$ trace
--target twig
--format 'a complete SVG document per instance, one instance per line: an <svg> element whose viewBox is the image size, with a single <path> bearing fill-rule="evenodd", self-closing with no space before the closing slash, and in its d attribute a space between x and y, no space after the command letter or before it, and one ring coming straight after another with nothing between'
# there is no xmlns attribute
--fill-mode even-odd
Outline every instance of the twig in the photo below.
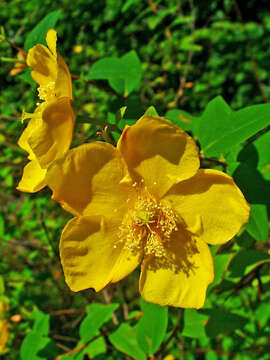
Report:
<svg viewBox="0 0 270 360"><path fill-rule="evenodd" d="M249 37L246 28L245 22L244 22L242 14L238 4L237 0L232 0L234 4L236 11L238 17L242 25L243 31L246 38L247 45L250 58L253 70L254 75L257 83L257 85L265 103L269 101L267 96L263 88L263 85L260 78L258 73L257 66L253 52L253 51Z"/></svg>
<svg viewBox="0 0 270 360"><path fill-rule="evenodd" d="M11 41L9 39L5 38L4 40L13 48L17 51L22 53L26 56L27 54L24 49L21 48L16 45Z"/></svg>
<svg viewBox="0 0 270 360"><path fill-rule="evenodd" d="M45 221L43 212L41 215L40 213L40 218L41 224L46 236L48 243L52 250L54 254L57 259L59 258L59 255L54 246L52 239L50 235L47 227Z"/></svg>
<svg viewBox="0 0 270 360"><path fill-rule="evenodd" d="M66 346L59 343L56 343L57 346L61 349L67 352L71 351L70 348L69 348Z"/></svg>
<svg viewBox="0 0 270 360"><path fill-rule="evenodd" d="M123 312L124 320L127 321L128 321L129 310L128 305L126 299L125 293L123 288L121 284L122 283L118 283L117 285L117 289L120 294L120 295L123 300Z"/></svg>
<svg viewBox="0 0 270 360"><path fill-rule="evenodd" d="M190 71L190 67L193 56L193 51L194 50L190 49L188 55L187 63L185 68L183 76L180 75L179 80L179 87L176 93L174 100L176 106L179 100L182 95L183 91L189 71ZM189 0L190 7L192 20L190 23L191 33L192 40L195 30L195 9L193 0Z"/></svg>
<svg viewBox="0 0 270 360"><path fill-rule="evenodd" d="M243 144L244 146L250 144L256 140L261 136L270 131L270 127L269 125L267 126L263 129L259 131L246 140Z"/></svg>
<svg viewBox="0 0 270 360"><path fill-rule="evenodd" d="M14 43L19 35L20 36L24 29L25 28L25 24L23 24L17 31L12 40ZM37 13L37 8L36 10L32 12L28 19L27 24L34 18L35 18L35 17Z"/></svg>
<svg viewBox="0 0 270 360"><path fill-rule="evenodd" d="M158 14L158 12L157 5L150 0L148 0L148 4L151 9L152 10L154 14Z"/></svg>
<svg viewBox="0 0 270 360"><path fill-rule="evenodd" d="M111 302L111 296L109 294L107 289L105 289L102 291L104 298L105 302L108 304L112 303ZM113 313L112 316L112 318L114 325L118 325L119 323L118 319L115 313Z"/></svg>
<svg viewBox="0 0 270 360"><path fill-rule="evenodd" d="M73 328L75 328L82 319L84 317L85 313L80 314L74 321L73 320L70 327Z"/></svg>
<svg viewBox="0 0 270 360"><path fill-rule="evenodd" d="M80 346L72 350L68 349L68 351L66 353L59 355L54 359L56 360L61 360L62 357L67 355L71 355L78 352L82 350L92 342L101 336L101 334L99 334L97 335L87 342L87 343Z"/></svg>
<svg viewBox="0 0 270 360"><path fill-rule="evenodd" d="M239 291L247 286L249 286L256 277L258 279L260 269L266 264L264 263L261 264L256 266L252 269L235 284L231 293L225 298L224 302L226 302L231 296L236 295ZM224 291L220 290L222 291L218 291L217 293L221 293Z"/></svg>
<svg viewBox="0 0 270 360"><path fill-rule="evenodd" d="M71 337L67 336L59 335L60 334L56 334L52 336L54 339L59 340L70 342L76 342L77 344L78 340L79 339Z"/></svg>
<svg viewBox="0 0 270 360"><path fill-rule="evenodd" d="M218 160L214 158L204 158L200 153L200 159L202 163L204 162L208 163L206 162L210 163L210 165L218 166L222 166L223 170L226 171L227 167L227 163L223 161ZM203 163L202 165L204 165Z"/></svg>
<svg viewBox="0 0 270 360"><path fill-rule="evenodd" d="M69 315L73 314L82 313L82 312L85 313L85 311L84 310L76 309L64 309L62 310L54 311L50 312L50 316L54 316Z"/></svg>
<svg viewBox="0 0 270 360"><path fill-rule="evenodd" d="M15 121L13 120L17 121L21 118L15 116L11 116L0 114L0 120L2 120L2 119L4 120Z"/></svg>

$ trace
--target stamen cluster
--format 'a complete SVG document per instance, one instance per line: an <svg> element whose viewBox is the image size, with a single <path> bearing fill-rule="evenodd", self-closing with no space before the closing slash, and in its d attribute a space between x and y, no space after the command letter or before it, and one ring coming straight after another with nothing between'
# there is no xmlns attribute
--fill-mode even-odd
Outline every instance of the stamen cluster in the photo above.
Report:
<svg viewBox="0 0 270 360"><path fill-rule="evenodd" d="M38 89L38 95L40 99L45 101L46 102L50 101L51 100L55 97L55 82L51 81L45 85L39 86Z"/></svg>
<svg viewBox="0 0 270 360"><path fill-rule="evenodd" d="M125 247L133 253L143 249L144 255L153 255L159 258L165 256L165 245L169 240L173 231L177 231L177 218L173 210L167 205L158 202L147 194L138 195L138 197L133 206L129 211L123 221L120 227L120 240L125 242Z"/></svg>

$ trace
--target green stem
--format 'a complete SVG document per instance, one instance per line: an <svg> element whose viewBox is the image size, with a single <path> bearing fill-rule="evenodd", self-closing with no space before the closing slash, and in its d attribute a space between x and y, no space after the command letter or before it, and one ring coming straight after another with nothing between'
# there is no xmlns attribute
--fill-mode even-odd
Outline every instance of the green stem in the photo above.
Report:
<svg viewBox="0 0 270 360"><path fill-rule="evenodd" d="M5 57L1 57L0 60L4 62L15 62L15 63L19 62L25 64L25 61L13 58Z"/></svg>

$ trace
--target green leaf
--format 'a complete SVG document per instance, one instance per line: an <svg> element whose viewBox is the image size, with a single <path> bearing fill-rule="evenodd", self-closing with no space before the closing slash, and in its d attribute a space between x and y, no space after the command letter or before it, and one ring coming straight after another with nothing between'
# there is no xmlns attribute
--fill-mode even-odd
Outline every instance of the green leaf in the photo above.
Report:
<svg viewBox="0 0 270 360"><path fill-rule="evenodd" d="M231 332L236 329L243 328L248 322L248 318L235 314L224 309L204 309L199 311L204 314L210 316L205 326L205 331L209 337L214 337L220 334L226 334Z"/></svg>
<svg viewBox="0 0 270 360"><path fill-rule="evenodd" d="M85 343L95 336L97 332L104 323L111 319L112 313L118 308L119 304L111 304L107 305L96 303L87 306L87 312L88 314L81 323L79 333L80 333L80 337Z"/></svg>
<svg viewBox="0 0 270 360"><path fill-rule="evenodd" d="M4 281L3 276L0 275L0 296L4 295L5 291L5 285Z"/></svg>
<svg viewBox="0 0 270 360"><path fill-rule="evenodd" d="M125 114L127 108L128 107L124 106L120 108L117 112L115 116L115 121L117 125L123 118Z"/></svg>
<svg viewBox="0 0 270 360"><path fill-rule="evenodd" d="M85 354L89 355L90 358L93 358L106 352L106 343L103 337L99 337L101 338L98 338L92 342L85 348L84 353ZM81 359L83 360L83 358Z"/></svg>
<svg viewBox="0 0 270 360"><path fill-rule="evenodd" d="M257 151L258 155L258 161L257 168L259 169L263 176L266 180L270 180L270 150L269 152L270 146L270 133L268 130L268 132L261 136L255 141L253 143Z"/></svg>
<svg viewBox="0 0 270 360"><path fill-rule="evenodd" d="M188 113L182 110L174 109L172 110L170 110L166 113L165 118L169 120L173 123L181 128L186 131L192 131L193 129L193 123L198 119L194 117L193 117Z"/></svg>
<svg viewBox="0 0 270 360"><path fill-rule="evenodd" d="M223 99L219 96L210 102L200 119L199 117L198 125L195 132L198 137L202 150L207 157L219 157L229 151L234 146L241 143L270 124L270 104L255 105L233 112Z"/></svg>
<svg viewBox="0 0 270 360"><path fill-rule="evenodd" d="M138 343L141 348L146 354L150 355L154 355L157 350L164 339L166 332L168 320L168 307L162 307L156 304L148 303L141 299L140 302L143 314L138 323L137 333L137 337Z"/></svg>
<svg viewBox="0 0 270 360"><path fill-rule="evenodd" d="M61 360L83 360L85 359L85 355L89 355L89 358L93 358L106 352L106 345L105 341L103 337L100 337L95 340L91 342L84 348L72 354L64 356ZM81 339L74 348L80 348L84 343Z"/></svg>
<svg viewBox="0 0 270 360"><path fill-rule="evenodd" d="M111 87L117 92L122 95L127 96L138 86L141 80L142 74L142 68L140 60L134 50L132 50L120 58L104 58L98 61L93 65L88 73L85 78L88 79L103 79L108 80Z"/></svg>
<svg viewBox="0 0 270 360"><path fill-rule="evenodd" d="M31 75L32 69L28 68L26 69L22 72L22 73L18 75L18 77L28 84L29 84L34 87L35 85L36 87L36 83L33 79Z"/></svg>
<svg viewBox="0 0 270 360"><path fill-rule="evenodd" d="M35 332L31 332L25 337L21 347L20 352L21 360L37 360L48 359L47 357L41 354L40 356L39 352L44 349L51 343L51 339L47 337L44 337L40 334Z"/></svg>
<svg viewBox="0 0 270 360"><path fill-rule="evenodd" d="M203 309L198 311L190 309L186 309L184 313L184 327L182 333L183 336L194 338L199 338L207 336L210 337L214 337L220 334L228 333L238 328L242 328L248 322L247 318L243 317L227 311L223 309Z"/></svg>
<svg viewBox="0 0 270 360"><path fill-rule="evenodd" d="M218 360L218 356L214 350L211 350L207 352L206 355L205 360Z"/></svg>
<svg viewBox="0 0 270 360"><path fill-rule="evenodd" d="M46 35L48 30L54 28L61 14L61 11L57 10L46 15L46 17L36 25L34 29L30 32L26 38L24 45L25 52L26 51L27 51L32 47L37 44L41 44L46 45Z"/></svg>
<svg viewBox="0 0 270 360"><path fill-rule="evenodd" d="M154 106L151 106L146 110L144 115L146 115L159 116L157 111L156 110Z"/></svg>
<svg viewBox="0 0 270 360"><path fill-rule="evenodd" d="M254 141L248 145L240 152L238 160L258 169L266 180L270 180L270 150L269 152L270 144L270 132L267 132Z"/></svg>
<svg viewBox="0 0 270 360"><path fill-rule="evenodd" d="M229 261L232 256L232 254L218 254L220 255L216 255L213 257L214 263L214 282L209 285L208 290L209 291L214 287L219 284L222 279L224 275L224 273L228 266Z"/></svg>
<svg viewBox="0 0 270 360"><path fill-rule="evenodd" d="M203 114L194 125L194 132L198 137L203 153L208 156L220 155L212 149L216 143L226 132L227 126L230 122L232 111L229 106L220 95L209 102Z"/></svg>
<svg viewBox="0 0 270 360"><path fill-rule="evenodd" d="M140 0L126 0L123 5L122 9L121 10L122 13L126 12L131 6L140 2Z"/></svg>
<svg viewBox="0 0 270 360"><path fill-rule="evenodd" d="M246 198L249 203L254 204L265 204L269 212L270 208L269 206L270 202L269 182L265 180L260 172L255 168L246 163L240 163L240 164L233 173L233 177L236 183L242 191Z"/></svg>
<svg viewBox="0 0 270 360"><path fill-rule="evenodd" d="M205 329L205 325L208 319L208 316L199 312L195 310L189 309L185 309L184 314L184 326L182 331L182 335L185 336L193 338L198 338L205 337L206 335Z"/></svg>
<svg viewBox="0 0 270 360"><path fill-rule="evenodd" d="M110 341L117 349L126 354L137 360L145 360L146 356L139 346L137 341L135 328L130 327L127 323L123 323L117 328L118 329L108 336Z"/></svg>
<svg viewBox="0 0 270 360"><path fill-rule="evenodd" d="M49 334L50 326L50 317L48 314L44 314L42 311L38 311L33 313L32 313L31 317L35 320L34 321L33 331L38 334L42 336L46 336Z"/></svg>
<svg viewBox="0 0 270 360"><path fill-rule="evenodd" d="M262 263L269 262L270 262L270 256L257 250L249 249L244 249L239 251L238 251L231 261L229 265L230 275L232 277L240 277L244 275L250 271L253 267L257 266Z"/></svg>
<svg viewBox="0 0 270 360"><path fill-rule="evenodd" d="M5 229L5 223L4 218L1 214L0 217L0 237L4 237Z"/></svg>
<svg viewBox="0 0 270 360"><path fill-rule="evenodd" d="M158 13L153 16L148 17L147 20L148 25L150 29L150 30L154 30L163 20L169 13L170 15L170 10L168 9L163 9L165 10L160 10Z"/></svg>
<svg viewBox="0 0 270 360"><path fill-rule="evenodd" d="M268 303L262 303L260 304L259 304L255 311L255 319L262 327L265 326L268 321L268 320L270 317L270 308Z"/></svg>
<svg viewBox="0 0 270 360"><path fill-rule="evenodd" d="M252 204L251 207L251 212L250 219L247 225L246 224L246 229L252 237L261 242L265 242L267 240L269 231L268 218L267 213L267 209L266 205L260 204Z"/></svg>

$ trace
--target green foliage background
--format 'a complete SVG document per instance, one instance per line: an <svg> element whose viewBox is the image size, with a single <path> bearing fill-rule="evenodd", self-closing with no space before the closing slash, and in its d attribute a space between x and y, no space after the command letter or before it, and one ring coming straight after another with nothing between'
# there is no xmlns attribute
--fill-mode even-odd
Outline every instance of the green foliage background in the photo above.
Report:
<svg viewBox="0 0 270 360"><path fill-rule="evenodd" d="M268 1L204 0L179 0L147 1L135 0L63 1L39 0L13 0L0 2L0 23L4 27L6 38L15 45L27 49L44 38L44 28L40 26L32 31L47 16L58 32L58 50L66 60L73 76L74 107L77 123L73 146L101 137L96 134L108 124L115 139L114 126L122 129L125 124L133 124L152 104L160 115L164 115L196 138L201 149L202 167L218 168L232 175L252 206L250 222L234 240L220 247L212 247L215 264L215 282L209 287L206 304L202 310L165 309L139 300L137 288L138 272L99 294L86 291L75 294L68 289L64 281L58 255L58 243L61 230L70 216L50 200L50 191L46 189L32 196L15 190L27 158L16 143L24 127L20 121L21 110L34 111L36 100L35 86L27 71L13 78L8 74L13 65L2 58L16 58L16 50L5 40L0 45L1 68L0 125L0 301L10 304L8 310L0 314L0 318L10 323L8 343L0 359L54 359L63 353L62 359L162 359L170 353L176 359L270 359L269 337L270 333L269 217L270 205L270 134L270 83L270 12ZM128 106L123 118L119 115L119 109ZM81 45L81 52L75 47Z"/></svg>

